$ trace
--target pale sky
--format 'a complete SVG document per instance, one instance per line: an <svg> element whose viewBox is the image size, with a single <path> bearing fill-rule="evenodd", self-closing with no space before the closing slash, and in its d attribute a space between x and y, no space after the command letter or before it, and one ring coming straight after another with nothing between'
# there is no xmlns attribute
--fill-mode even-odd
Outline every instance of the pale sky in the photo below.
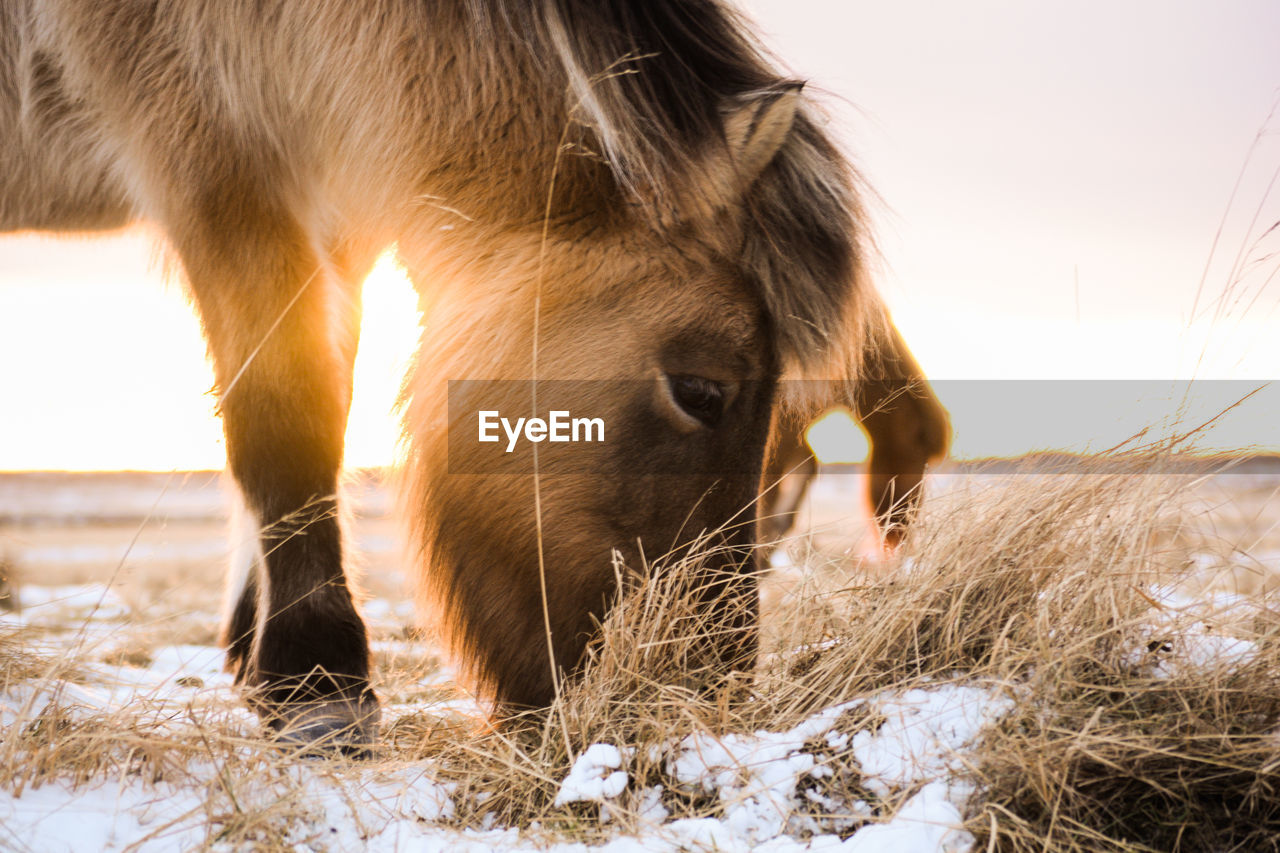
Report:
<svg viewBox="0 0 1280 853"><path fill-rule="evenodd" d="M836 129L880 198L870 209L882 252L879 285L927 373L943 379L1280 379L1280 283L1276 258L1257 262L1280 247L1280 231L1251 245L1280 215L1280 186L1267 191L1280 169L1280 115L1254 144L1280 91L1280 2L1245 2L844 2L749 0L768 42L796 73L831 96ZM0 238L0 469L221 467L223 458L201 341L177 286L164 286L145 233L107 239ZM364 466L390 460L396 428L389 411L413 334L412 295L388 263L370 285L348 462ZM995 404L963 381L938 386L956 416L958 454L980 456L1083 443L1102 446L1135 425L1101 426L1088 412L1048 429L996 429ZM1242 406L1218 443L1280 447L1280 405L1274 392Z"/></svg>

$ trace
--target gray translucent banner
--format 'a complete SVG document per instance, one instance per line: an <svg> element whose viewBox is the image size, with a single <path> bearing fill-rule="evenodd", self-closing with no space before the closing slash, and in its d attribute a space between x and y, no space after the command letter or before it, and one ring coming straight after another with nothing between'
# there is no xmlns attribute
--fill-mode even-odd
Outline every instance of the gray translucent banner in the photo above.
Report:
<svg viewBox="0 0 1280 853"><path fill-rule="evenodd" d="M995 473L1194 473L1198 472L1249 473L1280 466L1280 384L1254 380L1205 380L1192 383L1167 380L939 380L928 387L893 377L864 383L859 391L833 390L827 383L779 383L773 399L820 400L876 414L866 420L873 455L885 473L908 473L919 468L918 454L910 452L917 433L934 427L938 403L949 413L953 452L950 470L980 470ZM448 392L448 472L460 475L530 475L536 467L543 475L596 475L609 478L651 475L746 475L759 469L761 450L748 425L760 416L751 409L768 397L767 390L747 382L735 384L718 422L708 425L681 411L664 377L645 380L531 381L452 380ZM827 472L858 471L857 466L826 466Z"/></svg>

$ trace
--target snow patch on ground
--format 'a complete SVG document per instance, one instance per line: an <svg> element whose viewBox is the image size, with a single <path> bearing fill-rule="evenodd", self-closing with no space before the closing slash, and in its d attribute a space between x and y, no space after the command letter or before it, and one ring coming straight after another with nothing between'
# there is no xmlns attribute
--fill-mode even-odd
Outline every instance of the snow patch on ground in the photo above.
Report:
<svg viewBox="0 0 1280 853"><path fill-rule="evenodd" d="M1183 674L1247 665L1259 651L1256 643L1233 635L1233 631L1262 615L1264 610L1256 599L1218 590L1193 598L1176 588L1153 588L1150 597L1155 605L1145 631L1126 656L1126 663L1155 678L1171 678Z"/></svg>
<svg viewBox="0 0 1280 853"><path fill-rule="evenodd" d="M629 781L628 773L621 769L624 759L624 752L612 744L598 743L590 746L575 762L569 774L562 783L554 802L557 807L576 802L594 802L601 803L622 793Z"/></svg>
<svg viewBox="0 0 1280 853"><path fill-rule="evenodd" d="M815 769L817 758L802 748L807 742L828 732L842 713L857 703L847 703L828 708L788 731L777 733L732 734L719 736L708 733L695 733L682 740L667 764L667 773L680 785L717 795L724 808L726 829L742 840L756 842L774 838L783 832L794 806L800 779Z"/></svg>
<svg viewBox="0 0 1280 853"><path fill-rule="evenodd" d="M1013 707L1012 700L979 686L947 685L928 689L922 688L879 694L867 703L886 721L873 732L864 730L852 735L851 748L864 774L864 784L875 794L886 797L919 781L935 782L962 773L962 748L977 738L983 727L996 721Z"/></svg>
<svg viewBox="0 0 1280 853"><path fill-rule="evenodd" d="M296 851L549 850L559 853L704 850L731 851L962 851L972 842L960 828L969 787L958 780L964 749L1012 704L996 690L974 685L940 684L883 693L821 710L788 730L714 735L706 730L659 744L596 743L583 752L560 782L556 805L596 811L598 821L608 826L620 807L639 815L639 835L618 836L592 849L581 843L551 843L534 829L494 826L481 831L454 828L456 788L437 780L431 763L335 773L323 762L299 762L280 771L221 781L217 767L191 766L186 779L148 779L132 774L76 787L62 781L0 793L0 848L23 850L184 850L217 843L237 811L224 786L243 804L283 803L276 828ZM29 726L52 706L73 719L104 719L125 708L144 708L159 732L193 726L192 713L209 708L250 734L256 724L236 696L219 649L194 644L151 647L135 664L80 662L71 680L28 682L0 695L0 726ZM40 626L39 642L53 658L81 649L100 634L118 639L127 607L105 586L25 588L26 610L9 625ZM664 796L705 800L709 817L673 819ZM858 779L868 796L849 801L824 784L837 772ZM641 786L631 770L638 749L658 764L662 780ZM398 640L380 640L374 648L384 654L426 654ZM384 725L419 705L387 706ZM423 681L432 685L451 674L445 668ZM394 617L398 610L386 604L373 610Z"/></svg>
<svg viewBox="0 0 1280 853"><path fill-rule="evenodd" d="M873 810L865 801L834 802L810 785L832 770L809 746L816 740L841 757L850 755L862 772L862 784L885 803L925 782L888 824L867 823L842 844L873 844L840 849L885 849L887 841L863 842L861 837L910 839L910 850L962 850L972 841L958 826L971 787L952 778L963 770L963 749L977 738L982 729L1012 708L1012 701L989 688L951 684L903 691L885 691L869 698L826 708L787 732L719 735L696 733L681 741L667 764L668 774L679 784L718 796L725 814L715 825L677 821L670 826L722 849L762 849L763 842L782 842L788 832L821 826L821 822L795 819L800 800L823 806L834 815L870 816ZM883 721L878 727L849 734L834 730L842 715L855 709ZM850 824L849 818L835 819L840 829Z"/></svg>
<svg viewBox="0 0 1280 853"><path fill-rule="evenodd" d="M143 850L188 850L200 848L205 839L203 799L198 788L173 786L163 783L153 785L125 784L112 780L74 790L67 784L50 784L23 791L21 796L0 795L0 848L18 851L57 851L120 850L133 846Z"/></svg>
<svg viewBox="0 0 1280 853"><path fill-rule="evenodd" d="M101 584L85 584L49 587L23 585L21 591L22 610L0 613L0 626L64 626L77 620L94 620L111 621L125 619L130 615L130 610L114 591Z"/></svg>

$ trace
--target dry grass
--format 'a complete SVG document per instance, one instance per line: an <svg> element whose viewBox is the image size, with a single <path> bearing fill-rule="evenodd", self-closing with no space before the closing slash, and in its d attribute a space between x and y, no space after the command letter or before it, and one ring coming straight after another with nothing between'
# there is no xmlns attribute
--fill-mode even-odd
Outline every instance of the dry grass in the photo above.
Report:
<svg viewBox="0 0 1280 853"><path fill-rule="evenodd" d="M1216 667L1164 679L1145 679L1113 661L1102 661L1090 672L1055 673L1055 679L1034 678L1021 710L1004 719L986 738L978 755L977 774L986 789L985 800L972 816L975 832L995 850L1135 850L1262 851L1280 847L1280 744L1275 733L1280 717L1280 685L1273 637L1264 653L1228 672Z"/></svg>
<svg viewBox="0 0 1280 853"><path fill-rule="evenodd" d="M1245 638L1255 644L1258 653L1234 670L1219 664L1192 666L1158 678L1151 672L1172 638L1190 630L1204 615L1174 613L1156 598L1182 579L1198 539L1188 530L1188 503L1196 478L1157 476L1155 460L1145 458L1123 473L1110 461L1096 472L1054 476L1010 476L936 503L897 571L868 573L855 561L822 566L809 583L790 593L770 615L777 644L743 701L742 689L703 694L690 687L688 657L699 640L671 589L680 569L639 588L609 619L585 679L567 693L552 711L517 728L461 743L455 752L432 747L464 791L487 792L463 822L491 813L501 822L542 824L581 834L582 817L551 803L570 758L591 743L669 744L696 730L739 731L786 728L818 709L890 688L968 680L1005 686L1019 708L975 752L973 775L980 791L970 829L994 849L1087 850L1144 840L1156 849L1204 849L1208 837L1226 849L1247 849L1275 833L1280 794L1267 779L1280 763L1275 727L1280 706L1275 629L1260 606L1212 636ZM640 751L634 764L635 792L664 780L661 750L647 757ZM664 805L678 818L714 814L716 803L668 792ZM634 798L609 809L623 829L639 827L641 803ZM869 799L853 766L837 799Z"/></svg>
<svg viewBox="0 0 1280 853"><path fill-rule="evenodd" d="M308 762L308 767L350 793L379 773L416 764L452 786L451 827L512 825L586 842L645 827L655 786L671 819L720 814L716 797L672 783L667 765L673 745L694 732L778 731L796 725L814 711L888 689L976 682L1014 698L1014 708L968 753L973 795L967 822L980 850L1274 850L1280 833L1280 648L1277 625L1262 593L1228 613L1174 607L1168 591L1206 587L1187 571L1212 530L1194 478L1158 476L1156 459L1119 472L1114 463L1069 475L978 478L931 501L914 538L888 568L849 558L815 559L805 582L787 591L765 614L767 645L757 674L706 690L705 637L688 581L698 570L689 560L630 574L629 592L606 621L583 676L549 710L495 727L444 705L454 688L424 684L436 664L392 647L375 655L380 693L400 710L386 722L381 750L371 762ZM207 843L227 841L271 849L295 845L312 783L295 772L297 761L263 746L248 716L224 692L198 691L184 703L165 700L86 712L62 692L0 732L0 787L11 792L48 782L136 777L201 791ZM805 782L830 804L870 803L870 812L853 815L798 797L798 825L850 832L866 821L889 817L908 790L881 801L869 792L851 752L824 742L807 747L831 773ZM605 824L595 804L555 805L556 792L576 756L597 741L635 748L629 788L609 805ZM16 633L0 637L0 686L11 693L77 682L76 660L29 652L34 638ZM853 710L837 726L849 733L878 726L874 714ZM147 648L120 642L100 655L127 664ZM1197 648L1246 651L1195 662Z"/></svg>

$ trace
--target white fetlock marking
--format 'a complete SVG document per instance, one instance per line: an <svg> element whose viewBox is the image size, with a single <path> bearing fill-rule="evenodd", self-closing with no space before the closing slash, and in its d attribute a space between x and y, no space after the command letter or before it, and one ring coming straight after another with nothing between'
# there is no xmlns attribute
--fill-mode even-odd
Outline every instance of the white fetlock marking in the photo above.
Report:
<svg viewBox="0 0 1280 853"><path fill-rule="evenodd" d="M232 547L222 615L222 625L228 625L238 602L247 585L251 575L263 561L261 542L261 526L253 512L246 507L237 489L234 499L231 527Z"/></svg>

